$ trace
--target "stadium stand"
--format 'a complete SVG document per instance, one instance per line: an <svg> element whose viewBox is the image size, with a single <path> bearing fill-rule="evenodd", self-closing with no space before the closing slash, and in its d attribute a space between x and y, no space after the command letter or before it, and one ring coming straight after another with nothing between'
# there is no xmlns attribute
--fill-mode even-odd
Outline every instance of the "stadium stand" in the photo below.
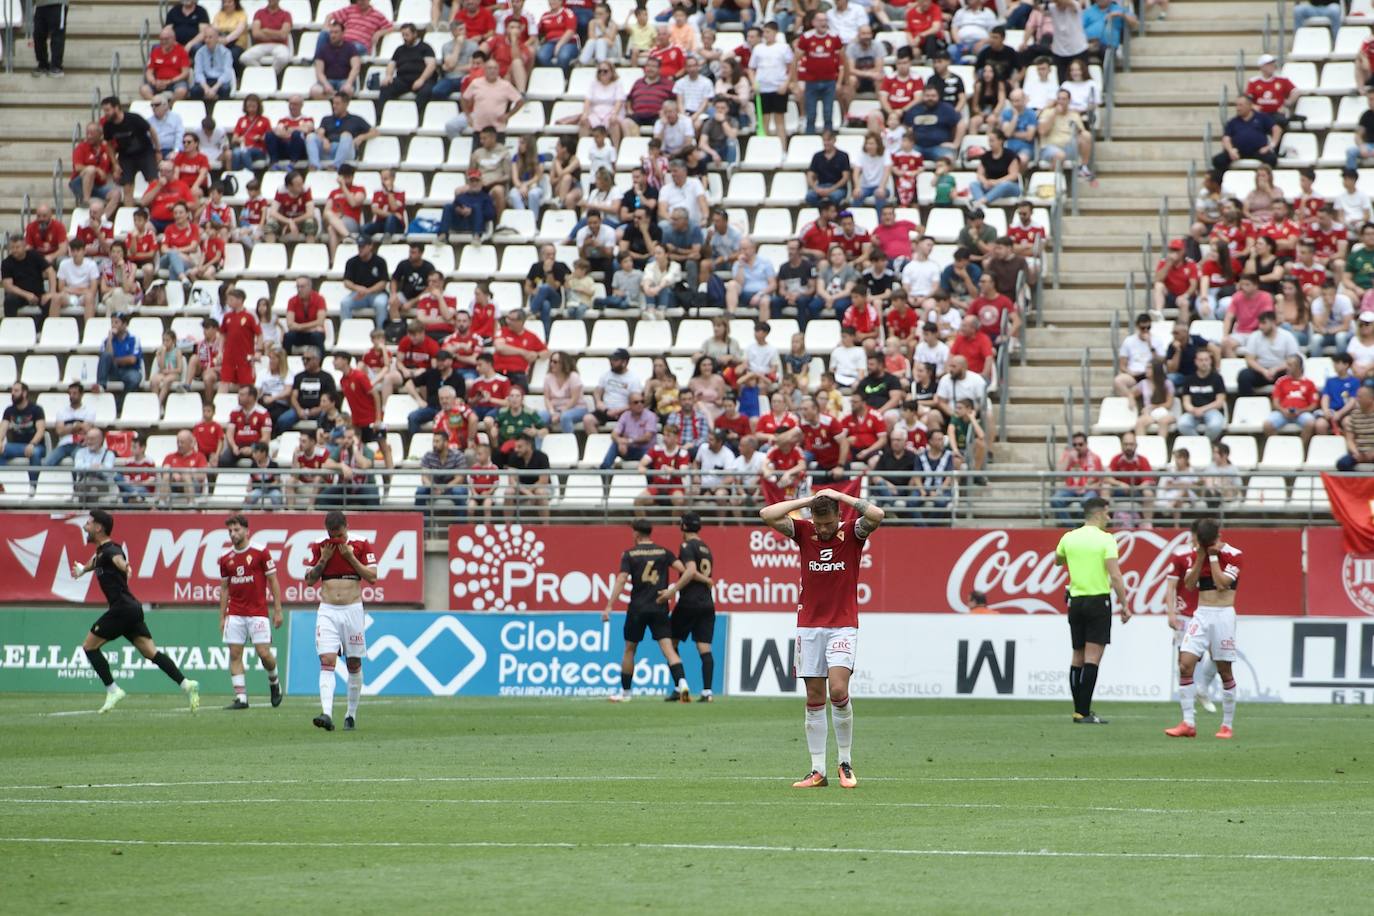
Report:
<svg viewBox="0 0 1374 916"><path fill-rule="evenodd" d="M1258 45L1270 4L1224 0L1177 6L1168 20L1103 27L1106 0L1079 12L1091 40L1055 102L1056 61L1037 65L1047 12L1025 4L995 10L996 30L946 8L947 61L895 21L858 27L851 16L806 31L799 20L774 44L734 22L619 33L563 68L532 40L525 59L501 42L489 75L467 45L446 60L448 8L432 23L428 2L243 3L248 21L292 20L285 52L245 35L234 90L219 98L141 99L138 88L163 58L165 5L124 1L72 8L65 77L35 83L7 74L5 105L26 127L0 157L0 217L60 267L67 238L81 238L105 273L98 310L67 293L8 303L0 337L0 380L25 383L38 403L61 403L67 383L103 384L111 425L142 432L164 457L179 430L204 431L211 466L220 458L205 423L227 424L237 398L205 383L230 288L240 292L286 360L254 355L255 379L282 400L272 405L274 459L290 466L318 418L289 409L281 389L300 373L341 375L332 351L359 356L384 396L378 419L394 465L410 471L379 494L388 506L409 500L435 414L403 387L409 374L369 362L374 327L423 368L429 338L471 360L464 320L486 341L511 312L526 311L525 347L568 353L589 393L622 349L662 420L680 421L678 387L704 396L707 421L722 413L727 389L756 424L774 410L766 391L742 387L757 315L769 315L766 343L778 351L792 412L807 393L847 423L850 405L821 387L824 370L851 386L867 346L908 392L878 406L919 445L971 393L986 437L987 466L976 468L973 443L962 442L958 503L983 523L1026 523L1042 517L1016 478L1051 466L1074 430L1087 431L1104 466L1119 454L1123 432L1140 432L1140 451L1157 471L1181 448L1206 453L1198 432L1228 444L1235 467L1256 472L1234 504L1309 511L1312 489L1282 472L1331 466L1343 452L1330 429L1267 432L1268 387L1246 383L1244 347L1223 349L1223 313L1153 301L1157 264L1177 241L1185 261L1206 262L1221 198L1239 198L1244 226L1263 225L1280 193L1307 206L1320 196L1344 206L1340 174L1366 106L1355 88L1369 73L1368 15L1355 9L1335 36L1316 24L1282 33L1283 48ZM203 161L186 152L152 190L154 229L184 239L170 206L181 175L202 240L109 282L110 241L140 238L133 205L151 192L140 174L96 230L73 158L87 162L86 125L111 116L91 98L112 94L167 138L201 133ZM1213 345L1227 392L1222 428L1178 428L1185 372L1176 372L1163 421L1138 386L1112 390L1136 314L1154 311L1151 341L1162 354L1185 317L1194 346ZM1268 197L1248 159L1207 181L1234 100L1269 50L1284 59L1268 64L1297 86ZM565 409L541 444L555 470L601 466L612 423ZM604 510L630 504L642 481L554 474L554 505ZM313 68L337 18L358 47L360 81L349 96L330 100ZM881 247L896 275L861 278L908 293L913 310L853 307L853 283ZM117 310L143 349L138 392L99 358ZM498 372L529 388L525 405L538 412L552 405L547 351L532 361L498 353ZM834 144L806 128L805 93L824 93L834 58L850 61L838 81ZM783 109L760 129L754 99L786 52L805 58L795 95L766 95ZM866 123L907 100L923 115L911 152L892 128L865 145ZM770 274L820 276L819 295L758 296ZM926 320L976 371L956 381L918 328ZM1339 340L1304 344L1307 376L1321 389ZM1029 128L1000 159L974 121ZM548 35L567 25L540 0L527 0L524 14ZM615 277L620 239L628 239L641 280ZM735 343L711 342L712 320L738 301L726 330ZM224 26L237 21L233 0L200 4ZM479 425L500 458L513 426ZM718 354L715 375L693 381L695 353ZM377 269L413 285L364 291ZM939 371L912 381L910 365L935 352ZM840 315L860 338L859 350L843 351ZM614 24L633 22L631 2L608 6ZM666 201L636 223L629 202ZM340 155L340 124L357 135L350 158ZM238 484L215 484L216 502L239 499ZM319 367L303 365L304 344L324 347ZM662 236L671 244L660 260L640 240ZM494 385L468 378L469 403L487 413L474 398ZM705 257L679 254L704 229ZM905 70L940 100L925 107ZM882 185L893 212L883 211L867 183ZM945 98L959 120L942 138ZM670 10L665 0L650 0L651 23ZM845 198L832 226L824 199ZM480 96L475 111L457 103L459 91ZM812 268L788 267L796 244ZM410 348L406 320L426 322ZM1278 480L1286 495L1251 498ZM993 288L981 291L976 278L986 262ZM624 120L606 115L628 91ZM607 126L606 136L581 136L590 122ZM908 395L920 403L907 418L897 408ZM1303 191L1302 167L1315 167L1310 194ZM956 319L965 310L978 318L966 333ZM757 81L738 78L753 55ZM780 10L753 8L756 26ZM389 80L395 68L421 92ZM719 116L703 98L727 99ZM527 277L565 277L556 287Z"/></svg>

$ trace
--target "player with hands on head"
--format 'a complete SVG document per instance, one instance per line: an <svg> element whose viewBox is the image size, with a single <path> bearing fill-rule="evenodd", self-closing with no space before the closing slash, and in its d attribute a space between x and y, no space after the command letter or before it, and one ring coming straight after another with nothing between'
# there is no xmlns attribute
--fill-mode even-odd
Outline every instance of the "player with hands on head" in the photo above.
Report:
<svg viewBox="0 0 1374 916"><path fill-rule="evenodd" d="M345 656L347 671L347 709L343 730L355 730L358 706L363 686L362 661L366 655L365 614L362 603L362 583L374 584L378 577L376 553L372 544L366 540L349 537L347 521L343 512L334 509L325 515L326 539L312 545L310 563L304 579L307 584L321 583L321 596L316 625L316 646L321 666L319 685L322 713L313 719L314 726L333 732L335 727L332 718L337 659L341 651Z"/></svg>
<svg viewBox="0 0 1374 916"><path fill-rule="evenodd" d="M1201 518L1194 524L1192 533L1193 561L1184 579L1184 587L1198 591L1198 606L1184 637L1179 656L1179 695L1183 718L1179 724L1164 731L1169 737L1196 737L1195 705L1197 689L1194 679L1195 670L1204 653L1210 653L1222 682L1223 720L1215 738L1232 739L1237 693L1232 664L1237 660L1235 599L1242 565L1242 554L1240 550L1222 541L1220 524L1213 518Z"/></svg>
<svg viewBox="0 0 1374 916"><path fill-rule="evenodd" d="M840 785L846 789L858 786L852 763L853 708L849 691L857 649L859 573L864 544L885 518L884 510L868 501L836 490L823 489L812 496L773 503L758 512L763 523L798 544L800 549L801 593L798 608L795 672L806 685L805 735L811 758L811 772L792 785L796 788L817 788L827 786L826 768L828 739L825 710L828 696L837 747ZM791 513L809 508L811 519L794 519ZM851 522L840 512L843 505L858 514Z"/></svg>

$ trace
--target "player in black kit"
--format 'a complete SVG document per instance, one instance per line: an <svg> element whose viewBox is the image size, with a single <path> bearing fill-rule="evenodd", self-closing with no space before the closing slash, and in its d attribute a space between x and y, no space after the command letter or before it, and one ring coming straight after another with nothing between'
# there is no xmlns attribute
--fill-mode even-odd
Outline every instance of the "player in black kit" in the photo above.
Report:
<svg viewBox="0 0 1374 916"><path fill-rule="evenodd" d="M178 684L187 696L192 712L199 708L198 682L184 677L175 662L156 647L144 618L143 606L130 592L128 584L129 564L121 546L110 539L115 521L109 512L97 509L92 511L83 529L96 550L89 564L74 563L72 572L76 579L94 570L98 583L108 602L108 609L91 628L82 646L87 659L106 688L107 696L99 713L109 712L127 693L114 682L108 661L101 649L106 643L122 636Z"/></svg>
<svg viewBox="0 0 1374 916"><path fill-rule="evenodd" d="M652 541L652 526L646 520L636 519L631 526L635 534L635 545L622 554L620 570L612 587L602 619L607 622L628 580L631 584L631 595L623 633L625 644L621 667L621 693L609 696L612 702L630 701L637 645L643 638L646 628L658 643L668 663L675 690L669 698L685 703L691 700L681 660L673 645L668 606L658 596L667 580L670 569L683 573L683 566L670 551Z"/></svg>
<svg viewBox="0 0 1374 916"><path fill-rule="evenodd" d="M685 537L678 559L684 569L674 585L659 592L657 600L666 603L675 596L679 596L671 618L671 631L674 648L690 636L695 641L701 660L704 687L697 702L712 702L714 665L712 642L714 633L715 613L712 591L714 587L712 552L700 537L701 519L697 513L688 511L681 516L680 527Z"/></svg>

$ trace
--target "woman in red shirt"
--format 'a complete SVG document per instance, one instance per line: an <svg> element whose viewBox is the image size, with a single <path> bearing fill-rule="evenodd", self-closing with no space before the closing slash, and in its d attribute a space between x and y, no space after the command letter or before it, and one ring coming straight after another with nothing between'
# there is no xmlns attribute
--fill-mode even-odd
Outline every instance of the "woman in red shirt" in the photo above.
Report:
<svg viewBox="0 0 1374 916"><path fill-rule="evenodd" d="M293 169L286 177L285 186L277 192L267 214L267 233L270 241L311 241L317 235L319 228L316 208L310 190L305 187L305 173Z"/></svg>
<svg viewBox="0 0 1374 916"><path fill-rule="evenodd" d="M229 144L225 151L225 168L233 170L254 169L262 167L268 158L265 137L270 128L270 123L263 113L262 100L255 94L249 94L243 101L243 114L237 121L229 139Z"/></svg>
<svg viewBox="0 0 1374 916"><path fill-rule="evenodd" d="M371 200L372 221L362 228L362 236L393 235L400 235L405 232L407 224L406 197L405 192L395 190L396 171L392 169L385 169L380 172L381 189L373 193Z"/></svg>
<svg viewBox="0 0 1374 916"><path fill-rule="evenodd" d="M200 234L198 227L190 220L190 210L184 202L177 202L173 209L173 222L165 231L161 248L160 268L167 270L171 281L179 281L182 277L201 263Z"/></svg>

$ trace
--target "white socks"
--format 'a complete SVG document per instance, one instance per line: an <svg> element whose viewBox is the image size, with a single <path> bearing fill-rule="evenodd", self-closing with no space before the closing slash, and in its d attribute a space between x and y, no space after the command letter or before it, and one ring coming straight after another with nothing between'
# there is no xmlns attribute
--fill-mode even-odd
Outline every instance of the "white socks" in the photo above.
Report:
<svg viewBox="0 0 1374 916"><path fill-rule="evenodd" d="M356 716L363 685L363 678L362 671L349 672L347 678L347 716L352 717Z"/></svg>
<svg viewBox="0 0 1374 916"><path fill-rule="evenodd" d="M332 718L332 712L336 683L335 667L321 667L319 683L322 713Z"/></svg>
<svg viewBox="0 0 1374 916"><path fill-rule="evenodd" d="M1180 678L1180 703L1182 710L1183 721L1190 725L1195 725L1195 716L1196 686L1193 680Z"/></svg>
<svg viewBox="0 0 1374 916"><path fill-rule="evenodd" d="M247 702L246 685L246 674L231 675L231 683L236 700Z"/></svg>
<svg viewBox="0 0 1374 916"><path fill-rule="evenodd" d="M828 734L825 708L824 704L814 708L808 704L805 713L805 729L808 748L812 761L812 769L824 776L826 772L826 754Z"/></svg>
<svg viewBox="0 0 1374 916"><path fill-rule="evenodd" d="M841 706L832 702L831 711L832 724L838 749L838 763L852 763L851 754L853 726L853 717L852 698L847 697Z"/></svg>
<svg viewBox="0 0 1374 916"><path fill-rule="evenodd" d="M1223 725L1230 727L1233 723L1237 699L1236 681L1232 680L1228 682L1223 682L1222 702L1223 710Z"/></svg>
<svg viewBox="0 0 1374 916"><path fill-rule="evenodd" d="M278 671L277 667L267 671L268 680L270 685L276 685L279 683L278 676Z"/></svg>
<svg viewBox="0 0 1374 916"><path fill-rule="evenodd" d="M1211 685L1218 676L1217 668L1209 653L1201 659L1195 667L1194 676L1194 681L1199 693L1204 696L1209 696L1211 692Z"/></svg>

